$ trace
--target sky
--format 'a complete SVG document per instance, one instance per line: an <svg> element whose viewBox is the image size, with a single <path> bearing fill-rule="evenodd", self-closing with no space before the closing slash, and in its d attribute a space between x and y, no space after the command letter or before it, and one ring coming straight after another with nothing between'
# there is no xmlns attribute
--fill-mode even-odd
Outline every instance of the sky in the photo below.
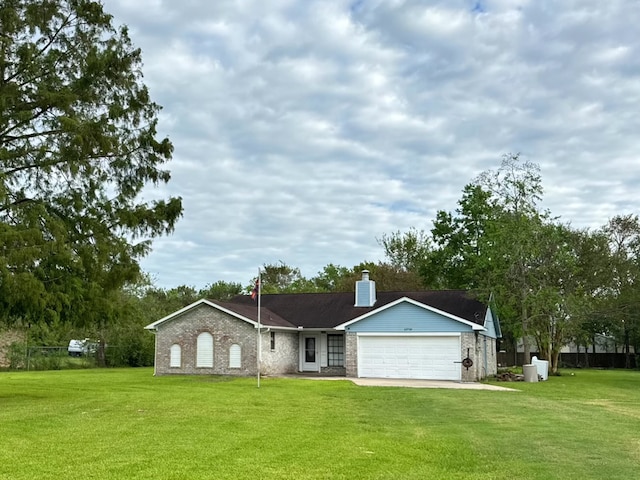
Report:
<svg viewBox="0 0 640 480"><path fill-rule="evenodd" d="M170 139L176 151L168 165L173 179L161 188L145 190L145 200L181 196L185 212L172 235L154 240L152 252L140 263L159 288L187 285L201 288L221 280L249 285L261 265L283 262L311 279L329 263L350 268L365 261L385 261L381 236L414 228L428 231L438 210L454 211L464 187L485 170L498 170L504 154L515 153L540 166L545 193L542 206L577 228L600 228L614 215L640 213L640 1L636 0L234 0L102 0L116 24L127 24L134 46L142 48L144 80L154 101L163 106L157 133Z"/></svg>

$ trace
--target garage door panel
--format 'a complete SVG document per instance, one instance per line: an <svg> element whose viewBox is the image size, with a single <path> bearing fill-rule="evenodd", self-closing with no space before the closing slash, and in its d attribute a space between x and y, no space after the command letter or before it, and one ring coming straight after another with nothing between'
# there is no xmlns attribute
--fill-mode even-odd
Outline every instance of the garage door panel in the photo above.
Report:
<svg viewBox="0 0 640 480"><path fill-rule="evenodd" d="M422 337L414 336L410 337L394 336L361 336L358 340L359 344L358 361L358 377L434 379L441 380L461 380L460 364L455 362L460 362L460 337Z"/></svg>

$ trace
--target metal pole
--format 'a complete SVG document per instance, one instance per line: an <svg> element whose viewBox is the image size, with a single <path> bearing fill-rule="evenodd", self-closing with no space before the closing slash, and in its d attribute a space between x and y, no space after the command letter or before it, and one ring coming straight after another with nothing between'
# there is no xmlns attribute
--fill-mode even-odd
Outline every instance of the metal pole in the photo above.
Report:
<svg viewBox="0 0 640 480"><path fill-rule="evenodd" d="M257 305L258 332L257 335L257 385L260 389L261 365L261 326L261 274L259 268L258 272L257 289L258 300Z"/></svg>

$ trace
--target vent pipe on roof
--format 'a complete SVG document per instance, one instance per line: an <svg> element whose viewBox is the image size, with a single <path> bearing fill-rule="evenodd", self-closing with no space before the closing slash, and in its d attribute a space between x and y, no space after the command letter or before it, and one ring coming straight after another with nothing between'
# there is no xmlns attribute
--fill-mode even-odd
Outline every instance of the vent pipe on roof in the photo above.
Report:
<svg viewBox="0 0 640 480"><path fill-rule="evenodd" d="M375 281L369 280L369 270L362 270L362 280L356 282L355 303L355 307L370 307L374 305L376 301Z"/></svg>

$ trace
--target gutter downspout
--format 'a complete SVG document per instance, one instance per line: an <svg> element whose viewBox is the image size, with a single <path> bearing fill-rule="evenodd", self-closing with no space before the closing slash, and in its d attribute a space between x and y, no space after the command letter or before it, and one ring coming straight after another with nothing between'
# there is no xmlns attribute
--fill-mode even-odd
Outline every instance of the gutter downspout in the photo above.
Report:
<svg viewBox="0 0 640 480"><path fill-rule="evenodd" d="M487 341L487 337L483 335L484 341L484 374L483 378L486 378L488 375L488 354Z"/></svg>
<svg viewBox="0 0 640 480"><path fill-rule="evenodd" d="M153 376L157 376L157 365L158 345L158 341L157 332L155 329L151 331L154 335L154 369Z"/></svg>

